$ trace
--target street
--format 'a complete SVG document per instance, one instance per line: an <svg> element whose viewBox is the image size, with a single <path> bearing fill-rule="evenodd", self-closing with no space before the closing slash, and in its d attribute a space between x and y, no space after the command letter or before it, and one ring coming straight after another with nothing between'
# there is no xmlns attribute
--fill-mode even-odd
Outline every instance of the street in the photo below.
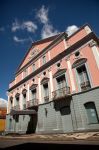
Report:
<svg viewBox="0 0 99 150"><path fill-rule="evenodd" d="M29 138L21 139L12 138L10 139L5 139L7 138L3 139L1 137L0 142L0 149L4 148L5 150L5 148L8 149L20 149L27 148L27 149L31 147L38 149L40 148L41 149L66 149L66 148L71 149L76 149L74 148L78 149L76 150L81 149L79 150L83 149L81 150L85 149L84 150L89 148L91 147L92 149L99 150L99 141L93 141L81 140L61 141L46 141L42 140L44 141L39 140L38 142L38 140L34 140Z"/></svg>

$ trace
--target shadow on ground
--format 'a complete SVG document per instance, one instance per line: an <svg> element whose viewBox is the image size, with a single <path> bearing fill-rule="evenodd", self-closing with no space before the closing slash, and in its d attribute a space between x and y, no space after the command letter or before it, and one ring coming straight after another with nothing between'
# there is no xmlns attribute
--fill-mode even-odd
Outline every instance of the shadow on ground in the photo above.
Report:
<svg viewBox="0 0 99 150"><path fill-rule="evenodd" d="M87 149L92 148L94 150L99 150L99 145L88 145L74 144L52 144L38 143L24 143L26 144L21 144L19 145L6 148L4 149L8 150L12 150L15 149L15 150L19 149L17 150L22 149L20 150L28 149L29 150L29 148L39 150L37 149L43 150L41 149L46 150L54 150L52 149L56 150L60 149L61 150L71 150L69 149L76 150L74 149L79 150L89 150Z"/></svg>

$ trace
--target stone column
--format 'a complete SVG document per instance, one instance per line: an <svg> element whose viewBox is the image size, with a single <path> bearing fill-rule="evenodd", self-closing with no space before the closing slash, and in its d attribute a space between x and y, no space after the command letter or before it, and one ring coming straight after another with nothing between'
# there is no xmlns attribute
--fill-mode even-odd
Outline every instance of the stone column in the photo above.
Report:
<svg viewBox="0 0 99 150"><path fill-rule="evenodd" d="M72 93L76 91L74 80L73 74L70 61L68 58L67 62L68 68L70 79L72 91Z"/></svg>
<svg viewBox="0 0 99 150"><path fill-rule="evenodd" d="M38 85L39 93L38 91L39 95L39 103L42 103L41 90L41 85L40 74L38 77Z"/></svg>

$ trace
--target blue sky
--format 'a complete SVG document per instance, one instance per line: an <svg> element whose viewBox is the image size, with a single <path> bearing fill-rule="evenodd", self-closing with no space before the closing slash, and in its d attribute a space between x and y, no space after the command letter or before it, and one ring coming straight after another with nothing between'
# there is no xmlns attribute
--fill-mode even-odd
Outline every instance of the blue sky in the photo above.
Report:
<svg viewBox="0 0 99 150"><path fill-rule="evenodd" d="M57 34L58 32L67 31L70 35L73 30L77 30L78 28L86 23L89 23L92 28L97 35L99 36L99 1L97 0L43 0L35 0L37 1L31 0L0 0L0 97L7 99L6 91L8 90L8 86L10 81L13 80L15 72L23 57L26 52L31 45L32 41L41 40L39 39L45 38L54 34Z"/></svg>

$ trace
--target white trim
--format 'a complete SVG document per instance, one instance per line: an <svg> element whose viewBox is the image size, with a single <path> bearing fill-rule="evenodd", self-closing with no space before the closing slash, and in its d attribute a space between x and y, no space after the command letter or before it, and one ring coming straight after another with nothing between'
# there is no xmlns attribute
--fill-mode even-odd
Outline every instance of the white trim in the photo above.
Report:
<svg viewBox="0 0 99 150"><path fill-rule="evenodd" d="M41 103L41 88L40 77L38 78L38 82L39 94L39 103Z"/></svg>
<svg viewBox="0 0 99 150"><path fill-rule="evenodd" d="M8 99L7 110L7 115L10 111L10 102L9 98L10 98L8 94Z"/></svg>
<svg viewBox="0 0 99 150"><path fill-rule="evenodd" d="M27 86L27 100L25 101L29 101L29 83Z"/></svg>
<svg viewBox="0 0 99 150"><path fill-rule="evenodd" d="M53 86L53 80L52 75L52 71L49 71L50 83L50 90L51 88L50 92L51 90L50 96L51 94L51 98L52 98Z"/></svg>
<svg viewBox="0 0 99 150"><path fill-rule="evenodd" d="M94 47L91 47L93 54L95 58L96 63L99 70L99 52L96 46L92 46Z"/></svg>
<svg viewBox="0 0 99 150"><path fill-rule="evenodd" d="M21 90L19 103L21 111L23 108L23 98L22 91L22 87Z"/></svg>
<svg viewBox="0 0 99 150"><path fill-rule="evenodd" d="M67 40L63 39L65 49L67 49L68 45L67 47L66 41Z"/></svg>
<svg viewBox="0 0 99 150"><path fill-rule="evenodd" d="M22 80L23 78L23 71L22 73Z"/></svg>
<svg viewBox="0 0 99 150"><path fill-rule="evenodd" d="M87 34L91 33L93 31L88 27L90 26L85 26L84 28Z"/></svg>
<svg viewBox="0 0 99 150"><path fill-rule="evenodd" d="M30 67L28 67L28 76L30 73Z"/></svg>
<svg viewBox="0 0 99 150"><path fill-rule="evenodd" d="M68 69L70 78L72 90L72 92L75 92L76 89L75 86L73 75L71 67L71 64L69 60L67 60Z"/></svg>
<svg viewBox="0 0 99 150"><path fill-rule="evenodd" d="M40 66L40 57L38 60L39 62L38 61L39 64L39 68Z"/></svg>
<svg viewBox="0 0 99 150"><path fill-rule="evenodd" d="M49 60L51 60L50 49L48 52L48 56Z"/></svg>

